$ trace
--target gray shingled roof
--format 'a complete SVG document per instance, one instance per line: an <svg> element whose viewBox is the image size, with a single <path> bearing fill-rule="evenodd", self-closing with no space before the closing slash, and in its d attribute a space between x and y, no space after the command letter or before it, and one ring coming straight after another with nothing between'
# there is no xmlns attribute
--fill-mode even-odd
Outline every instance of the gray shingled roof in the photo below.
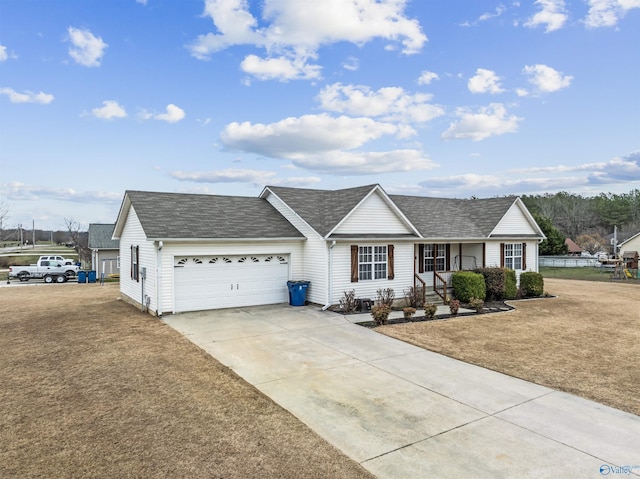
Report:
<svg viewBox="0 0 640 479"><path fill-rule="evenodd" d="M252 239L267 238L305 238L302 234L265 200L261 198L249 197L170 193L135 191L127 191L126 193L141 223L147 238L170 239L223 239L248 238Z"/></svg>
<svg viewBox="0 0 640 479"><path fill-rule="evenodd" d="M389 196L425 238L484 238L488 236L516 200L515 196L484 199L455 199L394 195Z"/></svg>
<svg viewBox="0 0 640 479"><path fill-rule="evenodd" d="M352 188L336 190L323 190L268 186L269 189L288 205L316 231L321 235L325 236L350 212L355 208L360 201L377 186L376 184Z"/></svg>
<svg viewBox="0 0 640 479"><path fill-rule="evenodd" d="M88 245L90 249L119 249L119 240L113 240L112 236L115 224L90 224L88 231Z"/></svg>

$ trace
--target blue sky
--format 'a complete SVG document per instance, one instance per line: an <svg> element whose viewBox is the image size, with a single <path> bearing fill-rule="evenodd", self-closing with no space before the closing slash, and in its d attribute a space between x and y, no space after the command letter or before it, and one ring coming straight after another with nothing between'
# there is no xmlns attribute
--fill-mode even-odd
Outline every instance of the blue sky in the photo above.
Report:
<svg viewBox="0 0 640 479"><path fill-rule="evenodd" d="M86 228L91 222L114 222L126 189L257 196L265 184L330 189L380 183L388 193L451 197L488 196L568 191L589 195L605 192L627 192L640 186L640 0L539 0L535 1L419 0L204 0L66 0L56 1L0 0L0 192L10 211L5 227L34 222L39 229L64 229L64 218L73 218Z"/></svg>

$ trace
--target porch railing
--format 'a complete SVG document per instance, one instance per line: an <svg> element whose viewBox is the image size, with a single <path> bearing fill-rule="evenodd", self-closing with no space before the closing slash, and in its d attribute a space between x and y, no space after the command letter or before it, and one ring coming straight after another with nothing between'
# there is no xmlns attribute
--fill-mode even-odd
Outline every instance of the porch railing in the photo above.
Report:
<svg viewBox="0 0 640 479"><path fill-rule="evenodd" d="M424 280L417 274L414 274L415 279L421 284L422 298L422 302L423 304L426 303L426 284Z"/></svg>
<svg viewBox="0 0 640 479"><path fill-rule="evenodd" d="M447 300L447 283L446 279L437 272L434 271L434 291L446 304Z"/></svg>

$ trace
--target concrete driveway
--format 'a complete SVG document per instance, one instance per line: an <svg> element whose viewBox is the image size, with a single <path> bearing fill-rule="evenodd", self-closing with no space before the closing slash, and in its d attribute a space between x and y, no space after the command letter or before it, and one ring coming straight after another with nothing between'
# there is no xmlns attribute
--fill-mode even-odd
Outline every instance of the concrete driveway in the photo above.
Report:
<svg viewBox="0 0 640 479"><path fill-rule="evenodd" d="M471 477L477 478L550 477L599 477L625 472L640 476L640 417L424 350L353 324L349 319L335 313L319 311L317 307L278 305L180 314L164 317L164 321L300 419L324 438L380 478Z"/></svg>

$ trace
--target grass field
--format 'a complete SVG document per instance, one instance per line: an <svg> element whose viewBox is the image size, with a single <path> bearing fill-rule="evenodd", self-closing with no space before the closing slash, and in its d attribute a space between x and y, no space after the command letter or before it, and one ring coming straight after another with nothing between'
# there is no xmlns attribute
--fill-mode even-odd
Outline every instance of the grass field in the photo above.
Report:
<svg viewBox="0 0 640 479"><path fill-rule="evenodd" d="M640 306L640 287L629 282L602 283L546 278L545 289L556 297L511 302L517 308L511 312L460 317L448 320L401 324L376 328L380 332L436 352L539 384L578 395L640 416L640 397L637 392L640 381Z"/></svg>
<svg viewBox="0 0 640 479"><path fill-rule="evenodd" d="M626 280L612 279L613 268L587 267L574 268L554 267L540 267L540 272L544 278L567 279L591 281L614 282L618 282L636 284L640 284L640 280L637 279L637 270L631 279Z"/></svg>
<svg viewBox="0 0 640 479"><path fill-rule="evenodd" d="M370 474L321 438L297 419L164 323L118 300L118 285L21 285L0 290L0 478L8 478L239 478L323 479L327 478L372 479Z"/></svg>

